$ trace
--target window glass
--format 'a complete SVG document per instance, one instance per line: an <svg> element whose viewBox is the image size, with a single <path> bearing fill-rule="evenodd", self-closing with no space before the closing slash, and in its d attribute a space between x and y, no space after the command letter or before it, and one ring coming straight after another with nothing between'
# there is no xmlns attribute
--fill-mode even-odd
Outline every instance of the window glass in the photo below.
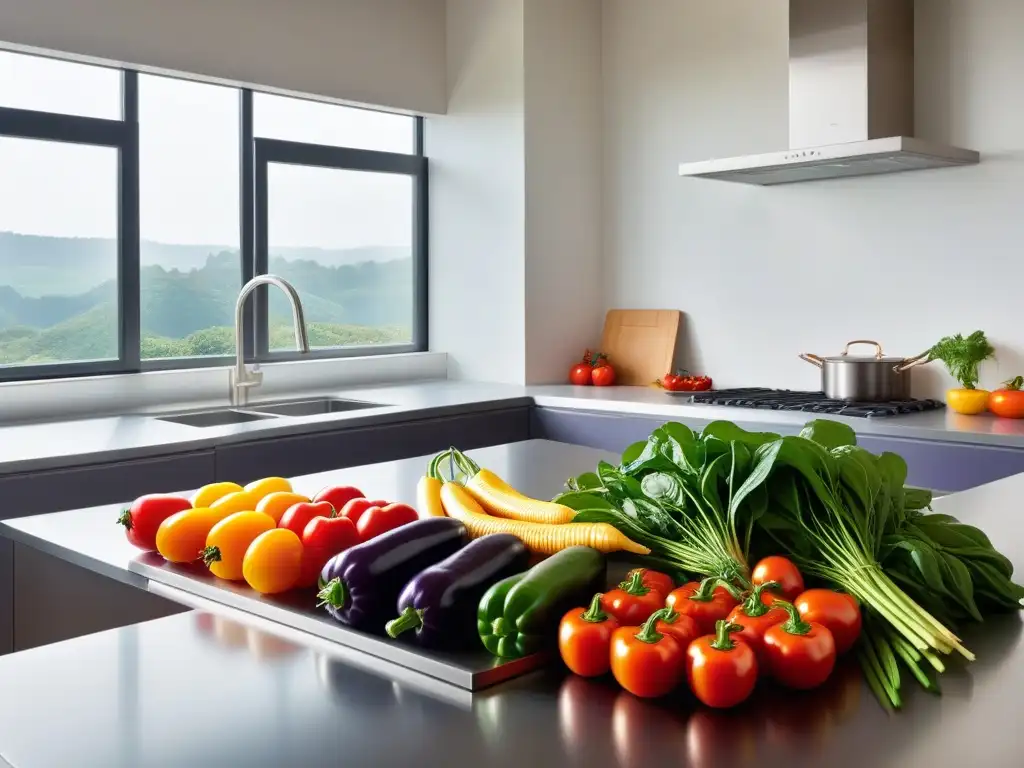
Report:
<svg viewBox="0 0 1024 768"><path fill-rule="evenodd" d="M270 272L291 281L303 299L311 346L322 348L408 343L412 340L413 306L413 178L402 175L272 163L268 167L268 232ZM294 349L291 314L286 298L280 291L270 290L270 347L273 351Z"/></svg>
<svg viewBox="0 0 1024 768"><path fill-rule="evenodd" d="M4 51L0 51L0 106L106 119L122 119L122 76L120 70Z"/></svg>
<svg viewBox="0 0 1024 768"><path fill-rule="evenodd" d="M117 359L119 326L118 305L118 151L113 148L33 140L0 136L0 347L0 366Z"/></svg>
<svg viewBox="0 0 1024 768"><path fill-rule="evenodd" d="M413 154L415 150L415 121L413 117L257 92L254 96L254 134L258 137L407 154Z"/></svg>
<svg viewBox="0 0 1024 768"><path fill-rule="evenodd" d="M236 89L156 76L139 75L141 359L234 355L233 310L241 283L240 230L239 93Z"/></svg>

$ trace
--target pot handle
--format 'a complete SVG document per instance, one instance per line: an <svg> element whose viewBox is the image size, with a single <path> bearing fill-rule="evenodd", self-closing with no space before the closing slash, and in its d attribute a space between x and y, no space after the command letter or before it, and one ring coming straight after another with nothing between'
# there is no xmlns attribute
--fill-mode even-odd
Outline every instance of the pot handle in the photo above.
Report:
<svg viewBox="0 0 1024 768"><path fill-rule="evenodd" d="M848 342L847 342L842 353L843 357L849 355L849 350L852 345L861 344L873 345L876 350L875 358L879 359L883 357L883 351L881 346L877 341L869 340L853 340Z"/></svg>
<svg viewBox="0 0 1024 768"><path fill-rule="evenodd" d="M894 372L901 373L916 366L930 362L930 353L927 351L919 355L908 359L893 367Z"/></svg>
<svg viewBox="0 0 1024 768"><path fill-rule="evenodd" d="M823 368L824 359L819 356L811 353L801 353L798 357L803 360L810 363L820 369Z"/></svg>

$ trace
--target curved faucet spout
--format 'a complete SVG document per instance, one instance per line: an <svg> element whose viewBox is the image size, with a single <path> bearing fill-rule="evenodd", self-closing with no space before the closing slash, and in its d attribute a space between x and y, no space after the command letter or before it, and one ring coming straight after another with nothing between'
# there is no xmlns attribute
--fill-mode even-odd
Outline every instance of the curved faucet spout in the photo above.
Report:
<svg viewBox="0 0 1024 768"><path fill-rule="evenodd" d="M250 294L260 285L274 285L281 289L288 298L292 309L296 347L302 353L309 353L308 334L301 300L296 290L289 282L278 276L267 274L254 277L243 286L236 301L235 314L236 361L231 373L231 405L244 405L248 400L248 390L262 383L262 373L255 368L251 371L246 368L244 360L243 315L246 301Z"/></svg>

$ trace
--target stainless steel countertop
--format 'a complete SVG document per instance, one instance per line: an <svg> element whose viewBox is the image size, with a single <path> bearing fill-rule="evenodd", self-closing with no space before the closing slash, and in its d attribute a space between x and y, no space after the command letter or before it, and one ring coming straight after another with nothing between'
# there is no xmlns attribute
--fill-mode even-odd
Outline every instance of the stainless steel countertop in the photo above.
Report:
<svg viewBox="0 0 1024 768"><path fill-rule="evenodd" d="M843 667L825 687L807 694L786 693L765 684L743 708L720 714L699 706L683 691L657 703L638 701L606 680L591 682L565 675L558 665L467 697L445 685L374 669L361 654L330 647L307 636L214 607L0 657L0 678L8 695L0 696L0 756L17 768L227 765L270 766L568 766L852 766L961 765L1001 768L1019 764L1024 735L1017 722L1024 683L1024 653L1019 616L997 617L962 633L979 660L969 665L952 658L940 698L924 694L909 680L904 711L887 717L861 680L856 666ZM2 533L98 570L119 571L134 552L111 527L115 506L6 521ZM603 452L541 440L477 450L472 454L530 494L551 495L569 474L590 466ZM1019 568L1024 561L1024 536L1011 513L1024 493L1024 474L937 500L936 509L978 524ZM415 459L298 478L300 490L314 490L322 481L360 481L366 489L407 499L424 462Z"/></svg>
<svg viewBox="0 0 1024 768"><path fill-rule="evenodd" d="M220 427L198 428L158 421L145 414L0 426L0 475L13 473L179 453L263 438L366 426L534 403L541 406L672 419L732 420L753 429L795 429L813 417L809 413L770 411L694 404L650 387L622 387L524 386L437 380L387 386L295 393L295 397L309 395L344 397L388 404L383 408L300 418L277 418ZM828 416L850 424L859 433L1024 449L1024 420L998 419L988 415L962 416L948 410L873 419ZM161 410L227 405L223 402L169 404Z"/></svg>

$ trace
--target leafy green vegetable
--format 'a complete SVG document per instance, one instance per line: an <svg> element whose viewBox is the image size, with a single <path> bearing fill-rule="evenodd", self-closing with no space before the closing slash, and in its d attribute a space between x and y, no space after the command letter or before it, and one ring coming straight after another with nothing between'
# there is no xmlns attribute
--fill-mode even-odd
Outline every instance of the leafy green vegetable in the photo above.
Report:
<svg viewBox="0 0 1024 768"><path fill-rule="evenodd" d="M978 366L981 362L992 357L995 351L981 330L977 330L965 338L960 334L944 337L928 351L929 360L939 360L945 364L950 374L966 389L975 389L979 380Z"/></svg>

